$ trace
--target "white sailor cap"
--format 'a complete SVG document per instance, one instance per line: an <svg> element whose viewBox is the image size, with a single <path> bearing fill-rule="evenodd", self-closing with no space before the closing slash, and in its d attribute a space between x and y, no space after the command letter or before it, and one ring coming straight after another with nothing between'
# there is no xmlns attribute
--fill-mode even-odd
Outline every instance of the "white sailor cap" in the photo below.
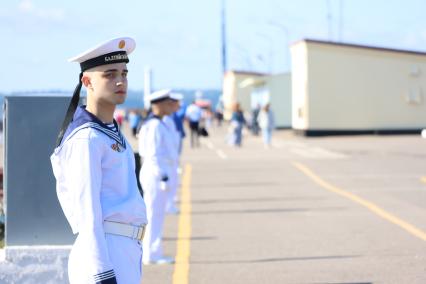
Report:
<svg viewBox="0 0 426 284"><path fill-rule="evenodd" d="M152 93L147 96L147 99L151 104L166 100L171 98L171 90L169 89L164 89Z"/></svg>
<svg viewBox="0 0 426 284"><path fill-rule="evenodd" d="M108 40L68 60L70 62L75 62L80 63L82 73L83 72L94 67L102 65L118 63L124 62L127 63L129 62L128 56L135 48L136 44L133 38L127 37L121 37Z"/></svg>
<svg viewBox="0 0 426 284"><path fill-rule="evenodd" d="M183 95L179 93L172 92L170 95L170 98L175 101L179 101L183 100Z"/></svg>
<svg viewBox="0 0 426 284"><path fill-rule="evenodd" d="M68 60L70 62L75 62L80 63L81 71L79 75L79 81L74 90L73 95L69 104L66 115L62 124L62 126L57 139L57 146L59 146L66 130L73 117L73 115L77 107L79 102L82 83L83 72L91 68L98 66L117 63L129 63L128 55L134 50L136 45L134 39L127 37L121 37L119 38L115 38L104 42Z"/></svg>

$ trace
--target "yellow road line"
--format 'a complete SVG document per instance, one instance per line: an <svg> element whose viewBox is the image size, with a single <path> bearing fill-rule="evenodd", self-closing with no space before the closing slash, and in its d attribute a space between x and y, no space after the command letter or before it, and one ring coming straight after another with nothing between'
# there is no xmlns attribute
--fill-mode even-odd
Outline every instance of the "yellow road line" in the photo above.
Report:
<svg viewBox="0 0 426 284"><path fill-rule="evenodd" d="M356 195L349 192L343 190L325 181L308 168L300 163L294 162L293 161L293 165L310 178L319 185L329 191L351 200L365 207L377 215L386 220L400 227L408 232L426 242L426 233L421 230L388 212L371 202Z"/></svg>
<svg viewBox="0 0 426 284"><path fill-rule="evenodd" d="M419 179L424 183L426 183L426 176L424 176Z"/></svg>
<svg viewBox="0 0 426 284"><path fill-rule="evenodd" d="M182 180L180 213L178 223L178 239L176 247L176 260L174 268L173 279L173 284L187 284L189 281L189 265L190 249L191 227L191 198L190 187L192 168L190 164L186 164Z"/></svg>

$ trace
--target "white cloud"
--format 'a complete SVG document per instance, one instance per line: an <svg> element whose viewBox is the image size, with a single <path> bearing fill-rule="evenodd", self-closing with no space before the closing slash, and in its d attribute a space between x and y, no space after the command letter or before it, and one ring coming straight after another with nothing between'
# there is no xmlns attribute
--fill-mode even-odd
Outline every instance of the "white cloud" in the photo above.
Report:
<svg viewBox="0 0 426 284"><path fill-rule="evenodd" d="M63 9L53 8L40 8L35 6L32 0L23 0L19 3L18 7L19 11L28 15L35 17L35 18L50 21L57 21L55 22L62 21L64 18L64 11Z"/></svg>
<svg viewBox="0 0 426 284"><path fill-rule="evenodd" d="M21 3L19 3L18 7L21 12L24 12L29 13L33 11L34 7L34 6L31 0L25 0L21 1Z"/></svg>
<svg viewBox="0 0 426 284"><path fill-rule="evenodd" d="M64 11L61 9L52 9L44 10L38 9L36 14L38 17L46 20L61 21L64 19Z"/></svg>

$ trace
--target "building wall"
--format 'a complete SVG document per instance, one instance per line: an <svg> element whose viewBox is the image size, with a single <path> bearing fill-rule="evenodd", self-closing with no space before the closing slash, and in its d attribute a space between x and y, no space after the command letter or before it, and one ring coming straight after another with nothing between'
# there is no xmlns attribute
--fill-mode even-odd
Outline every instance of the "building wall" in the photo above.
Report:
<svg viewBox="0 0 426 284"><path fill-rule="evenodd" d="M426 90L426 55L375 49L343 46L304 41L296 44L292 47L293 77L293 127L297 129L332 130L408 129L422 128L426 126L426 108L424 91ZM303 116L298 115L299 109L307 111Z"/></svg>
<svg viewBox="0 0 426 284"><path fill-rule="evenodd" d="M253 78L260 79L265 81L270 93L270 101L273 112L274 111L276 127L287 128L291 127L291 114L292 110L291 103L291 75L287 73L272 75L254 73L228 71L224 76L223 95L225 110L224 118L228 120L231 118L233 104L238 101L241 105L242 109L247 112L251 112L251 94L255 86L249 86L242 88L239 87L240 83L249 78Z"/></svg>
<svg viewBox="0 0 426 284"><path fill-rule="evenodd" d="M292 85L292 128L297 129L308 129L308 104L309 106L308 97L308 92L307 88L308 84L308 73L307 50L307 46L302 41L291 47L292 65Z"/></svg>
<svg viewBox="0 0 426 284"><path fill-rule="evenodd" d="M229 121L231 113L230 115L232 105L236 100L236 95L235 76L233 72L228 72L224 74L223 87L223 95L222 95L224 107L224 119Z"/></svg>
<svg viewBox="0 0 426 284"><path fill-rule="evenodd" d="M282 74L272 75L266 77L266 81L270 92L270 98L271 108L274 113L276 127L283 128L290 128L292 124L291 121L292 121L291 88L291 73L284 73Z"/></svg>
<svg viewBox="0 0 426 284"><path fill-rule="evenodd" d="M239 84L246 79L254 77L257 78L262 78L263 74L244 72L239 72L229 71L224 75L223 88L224 112L224 116L225 120L229 120L232 115L232 108L235 103L238 102L242 105L241 106L244 111L250 111L251 108L250 103L250 94L253 87L241 88L240 89Z"/></svg>

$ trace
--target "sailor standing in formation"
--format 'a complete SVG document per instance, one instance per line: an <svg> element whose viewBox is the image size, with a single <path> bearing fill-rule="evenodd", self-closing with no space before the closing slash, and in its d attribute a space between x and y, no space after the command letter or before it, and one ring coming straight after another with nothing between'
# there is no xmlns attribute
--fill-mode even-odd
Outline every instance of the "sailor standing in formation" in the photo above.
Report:
<svg viewBox="0 0 426 284"><path fill-rule="evenodd" d="M181 94L172 92L170 96L172 107L172 114L164 116L163 120L167 127L169 131L170 140L173 142L172 156L171 157L172 163L170 171L170 175L169 188L168 195L166 203L166 213L171 214L177 214L179 211L175 204L177 191L179 186L179 176L178 171L180 158L181 140L181 134L177 128L177 123L175 120L174 116L179 109L180 105L180 101L184 98Z"/></svg>
<svg viewBox="0 0 426 284"><path fill-rule="evenodd" d="M171 180L174 163L173 159L175 143L170 137L170 130L163 120L165 116L170 115L173 111L173 105L170 96L170 90L162 90L151 94L147 98L151 106L151 113L144 123L139 134L139 153L143 161L139 177L144 191L144 197L147 209L147 216L149 224L147 227L143 247L144 251L143 260L143 264L164 264L173 262L172 258L164 256L162 245L162 238L165 215L166 204L171 186Z"/></svg>
<svg viewBox="0 0 426 284"><path fill-rule="evenodd" d="M117 124L112 118L116 105L123 103L127 93L127 71L128 55L135 49L135 41L130 38L117 38L101 44L69 60L81 64L80 81L76 88L58 139L58 145L51 157L52 166L57 183L57 194L62 208L74 234L78 235L70 253L68 267L69 279L71 284L98 283L139 284L141 280L141 260L142 254L141 243L147 222L145 205L137 186L134 155L130 145L122 135ZM82 84L87 88L87 105L77 107Z"/></svg>

